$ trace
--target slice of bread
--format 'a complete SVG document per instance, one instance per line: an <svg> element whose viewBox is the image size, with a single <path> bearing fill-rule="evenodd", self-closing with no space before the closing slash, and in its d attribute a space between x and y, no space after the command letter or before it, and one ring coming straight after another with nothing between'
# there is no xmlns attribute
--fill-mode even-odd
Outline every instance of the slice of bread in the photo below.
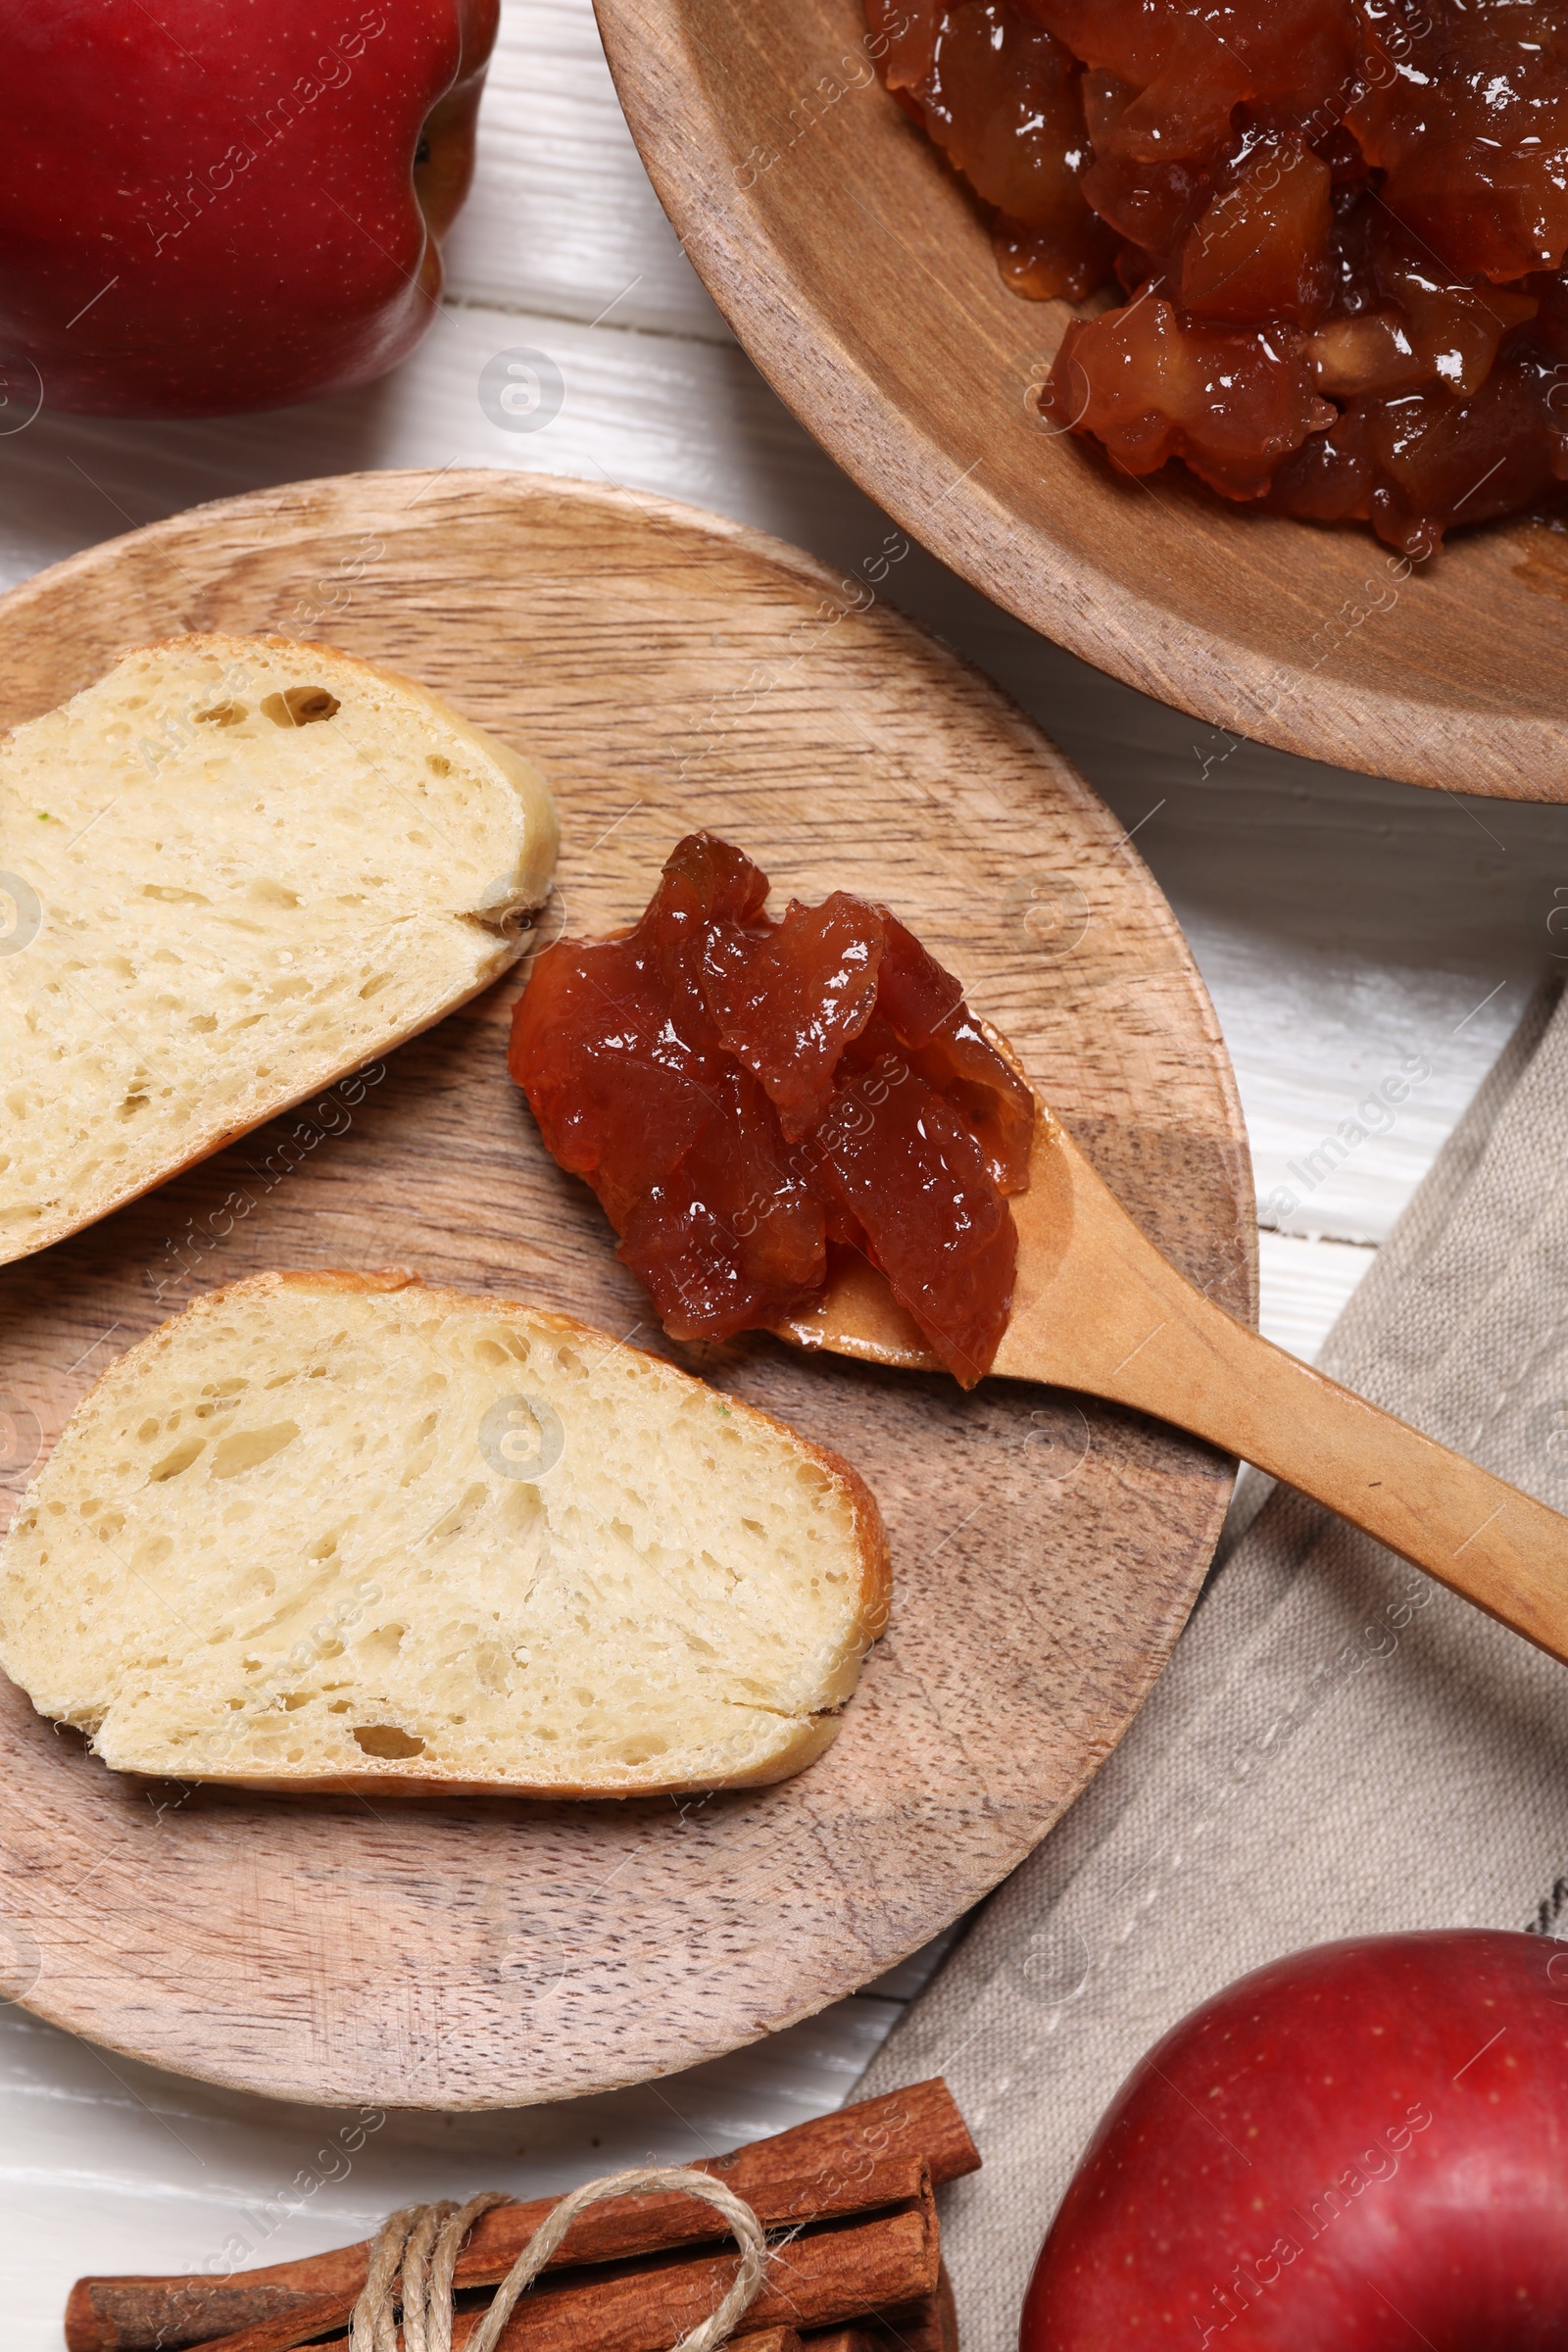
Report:
<svg viewBox="0 0 1568 2352"><path fill-rule="evenodd" d="M195 635L127 654L101 681L0 742L0 1263L30 1252L88 1223L425 1027L485 986L521 953L521 917L548 895L558 842L550 790L534 767L418 686L340 652L282 640Z"/></svg>
<svg viewBox="0 0 1568 2352"><path fill-rule="evenodd" d="M659 1360L557 1313L423 1286L407 1274L269 1273L208 1295L120 1358L76 1409L0 1549L0 1663L45 1715L82 1727L114 1769L297 1790L348 1785L582 1797L759 1785L789 1777L824 1750L886 1615L891 1585L886 1539L874 1498L852 1468L776 1421Z"/></svg>

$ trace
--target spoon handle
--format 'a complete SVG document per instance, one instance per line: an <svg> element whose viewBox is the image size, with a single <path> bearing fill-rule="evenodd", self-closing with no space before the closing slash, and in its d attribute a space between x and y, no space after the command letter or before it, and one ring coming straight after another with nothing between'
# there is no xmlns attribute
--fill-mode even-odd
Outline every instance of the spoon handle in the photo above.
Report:
<svg viewBox="0 0 1568 2352"><path fill-rule="evenodd" d="M1568 1519L1299 1361L1231 1317L1171 1267L1128 1216L1069 1141L1072 1244L1051 1289L1052 1367L1037 1374L1150 1412L1214 1443L1319 1501L1564 1662L1568 1662Z"/></svg>

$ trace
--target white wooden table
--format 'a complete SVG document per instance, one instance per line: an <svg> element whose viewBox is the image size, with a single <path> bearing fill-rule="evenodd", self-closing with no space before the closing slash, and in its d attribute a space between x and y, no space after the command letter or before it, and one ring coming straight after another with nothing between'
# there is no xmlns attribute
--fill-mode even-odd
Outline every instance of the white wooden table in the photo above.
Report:
<svg viewBox="0 0 1568 2352"><path fill-rule="evenodd" d="M897 572L896 600L982 664L1042 721L1122 817L1183 920L1214 1000L1240 1079L1262 1202L1289 1188L1298 1207L1263 1217L1263 1326L1274 1339L1310 1357L1557 950L1546 921L1568 873L1568 812L1458 800L1321 768L1222 737L1109 681L1024 630L917 552ZM846 564L879 545L887 522L802 432L750 367L685 261L640 168L607 74L588 0L510 0L481 127L477 184L450 247L447 308L422 348L395 377L363 393L276 416L184 426L48 418L0 445L0 585L89 543L204 499L309 475L378 466L529 466L651 489L728 513ZM0 2002L0 2332L11 2352L56 2352L66 2286L80 2270L210 2268L277 2260L361 2234L391 2205L489 2184L531 2194L653 2153L675 2161L732 2144L840 2102L920 1977L913 1962L879 1986L739 2056L632 2092L481 2118L374 2118L356 2155L342 2147L343 2116L223 2094L98 2052ZM519 346L548 352L565 381L561 412L543 431L506 431L482 412L475 387L486 360ZM1387 1133L1326 1149L1363 1098L1409 1055L1431 1066Z"/></svg>

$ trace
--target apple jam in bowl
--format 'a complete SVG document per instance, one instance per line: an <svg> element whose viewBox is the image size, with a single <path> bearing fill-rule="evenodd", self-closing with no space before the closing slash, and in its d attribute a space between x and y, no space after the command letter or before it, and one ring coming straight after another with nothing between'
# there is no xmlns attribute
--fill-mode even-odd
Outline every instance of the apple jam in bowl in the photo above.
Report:
<svg viewBox="0 0 1568 2352"><path fill-rule="evenodd" d="M643 916L630 931L597 942L563 940L541 955L514 1013L509 1063L555 1159L591 1185L620 1238L618 1254L648 1289L667 1333L678 1340L721 1340L747 1328L771 1328L811 1308L846 1256L859 1253L880 1271L936 1354L966 1389L989 1369L1010 1313L1017 1243L1008 1198L1025 1190L1037 1106L1031 1090L969 1012L960 988L889 909L845 892L767 915L768 877L740 851L705 831L678 843Z"/></svg>
<svg viewBox="0 0 1568 2352"><path fill-rule="evenodd" d="M1446 531L1559 498L1568 452L1568 14L1521 0L866 0L884 82L989 209L1003 277L1021 295L1098 303L1070 324L1038 401L1047 422L1097 443L1117 471L1144 477L1178 460L1220 495L1318 523L1362 522L1410 560L1433 554Z"/></svg>

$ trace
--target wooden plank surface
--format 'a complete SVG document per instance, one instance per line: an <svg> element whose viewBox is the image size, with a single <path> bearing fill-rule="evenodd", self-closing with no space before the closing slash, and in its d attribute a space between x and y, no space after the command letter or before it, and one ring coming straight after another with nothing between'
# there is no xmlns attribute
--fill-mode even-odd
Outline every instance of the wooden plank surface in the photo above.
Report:
<svg viewBox="0 0 1568 2352"><path fill-rule="evenodd" d="M1450 799L1322 767L1214 732L1103 676L1014 622L915 548L887 585L892 602L922 616L1001 680L1062 746L1129 828L1187 929L1231 1049L1265 1197L1399 1054L1418 1051L1434 1068L1395 1132L1354 1154L1306 1203L1318 1242L1264 1232L1262 1327L1307 1356L1496 1052L1536 974L1563 945L1544 926L1568 874L1568 835L1558 811ZM708 504L841 562L877 546L890 525L808 441L744 361L679 251L623 126L585 0L507 0L473 197L449 250L450 320L386 386L292 414L174 428L58 419L0 445L0 583L190 501L355 465L477 463L606 476ZM531 2195L650 2155L673 2161L737 2143L844 2099L915 1981L908 1965L887 1983L728 2058L639 2089L494 2116L388 2116L352 2151L353 2117L218 2090L101 2051L8 2005L0 2009L0 2288L17 2352L56 2352L66 2286L82 2268L174 2268L276 2259L341 2242L407 2198L463 2193L487 2180ZM517 344L557 354L569 380L562 415L540 434L503 435L478 411L475 384L484 358ZM27 1968L27 1950L0 1947L0 1975Z"/></svg>

